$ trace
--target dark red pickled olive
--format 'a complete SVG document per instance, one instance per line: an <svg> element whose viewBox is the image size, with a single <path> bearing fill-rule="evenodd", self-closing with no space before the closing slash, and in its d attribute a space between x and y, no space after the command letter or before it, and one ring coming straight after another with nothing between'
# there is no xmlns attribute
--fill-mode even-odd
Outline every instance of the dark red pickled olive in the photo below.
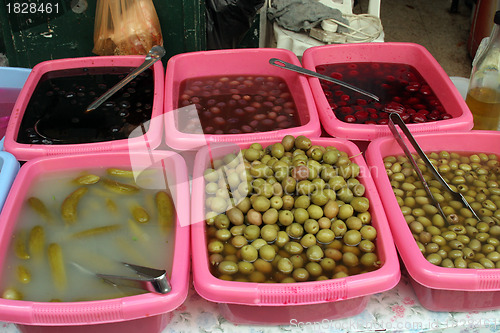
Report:
<svg viewBox="0 0 500 333"><path fill-rule="evenodd" d="M387 112L392 112L397 113L399 114L404 112L405 110L404 106L401 104L394 101L392 101L387 104L384 109Z"/></svg>
<svg viewBox="0 0 500 333"><path fill-rule="evenodd" d="M429 111L425 109L421 109L417 111L417 115L418 113L419 115L427 117L429 115Z"/></svg>
<svg viewBox="0 0 500 333"><path fill-rule="evenodd" d="M355 116L353 115L346 115L344 119L345 122L350 123L355 123L357 120Z"/></svg>
<svg viewBox="0 0 500 333"><path fill-rule="evenodd" d="M346 115L351 114L353 113L353 109L352 108L347 106L342 106L344 107L340 107L339 109L341 113Z"/></svg>
<svg viewBox="0 0 500 333"><path fill-rule="evenodd" d="M350 100L351 98L349 95L345 94L344 94L340 96L341 100L342 101L346 101L346 102Z"/></svg>
<svg viewBox="0 0 500 333"><path fill-rule="evenodd" d="M427 121L427 117L424 116L417 113L416 113L411 116L411 121L414 123L423 123Z"/></svg>
<svg viewBox="0 0 500 333"><path fill-rule="evenodd" d="M389 117L389 113L384 112L380 112L382 113L378 114L379 117L383 119L388 119Z"/></svg>
<svg viewBox="0 0 500 333"><path fill-rule="evenodd" d="M343 78L343 74L339 72L334 72L332 73L331 73L330 77L334 78L335 79L342 80Z"/></svg>
<svg viewBox="0 0 500 333"><path fill-rule="evenodd" d="M322 65L318 65L320 66L316 66L316 72L323 74L326 72L326 66Z"/></svg>
<svg viewBox="0 0 500 333"><path fill-rule="evenodd" d="M355 70L351 70L350 72L349 70L349 76L353 77L357 77L359 75L359 71Z"/></svg>
<svg viewBox="0 0 500 333"><path fill-rule="evenodd" d="M358 119L357 120L362 122L369 119L369 114L368 112L364 110L360 110L360 111L355 112L354 116Z"/></svg>
<svg viewBox="0 0 500 333"><path fill-rule="evenodd" d="M244 133L253 133L254 131L254 130L251 126L247 125L243 125L241 128L241 131Z"/></svg>
<svg viewBox="0 0 500 333"><path fill-rule="evenodd" d="M400 114L400 116L405 123L408 123L411 119L411 115L408 113L402 113L404 114Z"/></svg>

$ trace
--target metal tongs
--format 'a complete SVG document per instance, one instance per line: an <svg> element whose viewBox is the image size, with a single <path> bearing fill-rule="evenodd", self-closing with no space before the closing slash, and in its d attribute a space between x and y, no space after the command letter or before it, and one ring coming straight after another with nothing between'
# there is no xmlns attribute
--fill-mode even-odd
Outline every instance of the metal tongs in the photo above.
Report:
<svg viewBox="0 0 500 333"><path fill-rule="evenodd" d="M390 129L396 140L402 149L412 165L424 187L427 194L431 199L436 207L447 223L450 222L448 218L444 213L439 202L435 198L430 190L429 186L424 178L424 177L416 162L396 127L396 123L399 126L419 156L433 175L453 197L455 200L460 201L472 212L475 218L479 221L481 220L462 194L453 190L442 177L430 161L418 144L399 114L393 112L389 114L389 120L388 124Z"/></svg>
<svg viewBox="0 0 500 333"><path fill-rule="evenodd" d="M151 66L163 57L166 53L165 49L161 46L154 46L148 53L145 58L145 61L141 65L131 72L123 79L111 88L97 99L91 104L87 108L85 112L89 112L94 110L107 100L119 90L135 78L141 73Z"/></svg>
<svg viewBox="0 0 500 333"><path fill-rule="evenodd" d="M131 277L119 275L112 275L96 273L96 276L116 286L125 286L157 293L165 294L171 291L171 286L168 281L166 271L127 263L121 263L135 272L139 276L135 277Z"/></svg>
<svg viewBox="0 0 500 333"><path fill-rule="evenodd" d="M117 287L128 287L161 294L165 294L171 292L171 286L167 278L167 272L163 270L121 262L122 265L132 270L137 276L103 274L99 273L95 273L77 263L73 262L72 264L84 272L88 274L94 275Z"/></svg>

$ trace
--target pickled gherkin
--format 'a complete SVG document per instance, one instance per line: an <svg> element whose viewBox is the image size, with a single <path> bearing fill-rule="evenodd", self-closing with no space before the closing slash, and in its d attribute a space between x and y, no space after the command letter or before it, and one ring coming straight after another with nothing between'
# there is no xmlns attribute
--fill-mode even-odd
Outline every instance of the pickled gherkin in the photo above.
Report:
<svg viewBox="0 0 500 333"><path fill-rule="evenodd" d="M66 270L64 262L62 250L59 244L55 243L51 243L48 247L47 251L48 255L49 263L52 275L54 286L59 289L65 289L67 284Z"/></svg>
<svg viewBox="0 0 500 333"><path fill-rule="evenodd" d="M145 223L149 222L150 218L150 216L146 210L142 207L138 205L134 205L131 210L132 211L132 215L135 220L140 223Z"/></svg>
<svg viewBox="0 0 500 333"><path fill-rule="evenodd" d="M79 185L90 185L98 183L100 179L100 177L96 175L92 174L88 174L79 177L74 180L75 183Z"/></svg>
<svg viewBox="0 0 500 333"><path fill-rule="evenodd" d="M39 226L34 226L31 230L29 234L28 245L29 252L31 257L35 259L39 259L44 256L43 255L45 244L45 233L43 227Z"/></svg>
<svg viewBox="0 0 500 333"><path fill-rule="evenodd" d="M134 194L138 192L139 192L139 187L138 187L134 185L123 183L109 179L103 177L102 181L105 187L112 192L120 194Z"/></svg>
<svg viewBox="0 0 500 333"><path fill-rule="evenodd" d="M25 232L19 232L15 235L14 244L14 251L16 255L19 259L23 259L25 260L30 258L30 256L27 250L26 243L27 241Z"/></svg>
<svg viewBox="0 0 500 333"><path fill-rule="evenodd" d="M77 207L80 200L87 192L89 190L85 187L80 187L66 197L61 206L61 214L64 221L70 224L77 222Z"/></svg>
<svg viewBox="0 0 500 333"><path fill-rule="evenodd" d="M108 168L106 171L108 175L114 176L116 177L129 178L133 179L134 177L134 173L132 170L128 170L116 168Z"/></svg>
<svg viewBox="0 0 500 333"><path fill-rule="evenodd" d="M48 222L52 222L54 218L47 208L45 204L38 198L34 197L30 197L29 199L28 197L28 203L31 208L41 216L44 220Z"/></svg>
<svg viewBox="0 0 500 333"><path fill-rule="evenodd" d="M163 231L168 231L175 227L176 215L175 207L172 199L170 195L163 191L158 191L155 197L156 206L158 213L158 221L160 226Z"/></svg>
<svg viewBox="0 0 500 333"><path fill-rule="evenodd" d="M23 265L19 265L17 268L17 274L19 281L20 282L24 284L30 283L31 279L31 274L28 269L24 266Z"/></svg>
<svg viewBox="0 0 500 333"><path fill-rule="evenodd" d="M72 237L75 238L82 238L95 236L115 231L121 228L121 225L117 224L113 224L115 225L108 225L94 228L81 231L73 234Z"/></svg>

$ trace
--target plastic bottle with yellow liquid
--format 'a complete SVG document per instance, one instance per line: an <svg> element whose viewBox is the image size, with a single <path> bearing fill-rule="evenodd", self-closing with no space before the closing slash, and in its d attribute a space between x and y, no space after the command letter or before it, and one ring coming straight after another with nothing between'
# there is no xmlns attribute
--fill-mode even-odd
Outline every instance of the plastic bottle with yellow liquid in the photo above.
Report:
<svg viewBox="0 0 500 333"><path fill-rule="evenodd" d="M473 64L466 102L473 115L474 123L473 129L490 130L500 130L500 11L496 11L494 18L494 25L487 46L477 55Z"/></svg>

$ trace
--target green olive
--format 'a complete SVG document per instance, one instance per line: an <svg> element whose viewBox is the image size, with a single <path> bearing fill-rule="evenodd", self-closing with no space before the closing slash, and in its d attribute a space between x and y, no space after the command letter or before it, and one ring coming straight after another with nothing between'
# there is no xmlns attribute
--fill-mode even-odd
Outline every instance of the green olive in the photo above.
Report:
<svg viewBox="0 0 500 333"><path fill-rule="evenodd" d="M324 256L324 253L321 247L317 245L312 245L314 246L310 246L306 251L306 254L307 258L311 261L318 262L322 260Z"/></svg>
<svg viewBox="0 0 500 333"><path fill-rule="evenodd" d="M351 246L355 246L361 242L362 236L361 232L356 230L349 230L344 234L343 239L344 243L347 245Z"/></svg>
<svg viewBox="0 0 500 333"><path fill-rule="evenodd" d="M338 216L339 219L345 220L353 215L354 211L354 207L349 204L345 204L341 206L340 205Z"/></svg>
<svg viewBox="0 0 500 333"><path fill-rule="evenodd" d="M319 240L317 241L323 244L328 244L332 242L335 238L335 234L332 230L328 229L320 229L316 235L316 239Z"/></svg>
<svg viewBox="0 0 500 333"><path fill-rule="evenodd" d="M292 262L287 258L282 258L278 261L277 268L278 270L283 273L288 274L292 272L294 267L293 266Z"/></svg>
<svg viewBox="0 0 500 333"><path fill-rule="evenodd" d="M274 247L270 245L265 245L261 247L258 252L259 253L259 257L266 261L271 261L275 258L276 254L276 251Z"/></svg>
<svg viewBox="0 0 500 333"><path fill-rule="evenodd" d="M241 256L244 261L252 262L256 260L258 257L258 252L256 248L251 245L246 245L241 248L240 253Z"/></svg>
<svg viewBox="0 0 500 333"><path fill-rule="evenodd" d="M308 138L304 136L300 135L301 136L297 136L295 140L295 146L297 149L301 149L305 151L307 151L312 145L311 140Z"/></svg>
<svg viewBox="0 0 500 333"><path fill-rule="evenodd" d="M238 271L238 266L235 262L229 261L222 261L218 266L218 271L222 274L233 275L237 273Z"/></svg>
<svg viewBox="0 0 500 333"><path fill-rule="evenodd" d="M284 136L281 142L285 151L291 151L295 145L295 139L294 137L290 135L285 135L287 136Z"/></svg>

